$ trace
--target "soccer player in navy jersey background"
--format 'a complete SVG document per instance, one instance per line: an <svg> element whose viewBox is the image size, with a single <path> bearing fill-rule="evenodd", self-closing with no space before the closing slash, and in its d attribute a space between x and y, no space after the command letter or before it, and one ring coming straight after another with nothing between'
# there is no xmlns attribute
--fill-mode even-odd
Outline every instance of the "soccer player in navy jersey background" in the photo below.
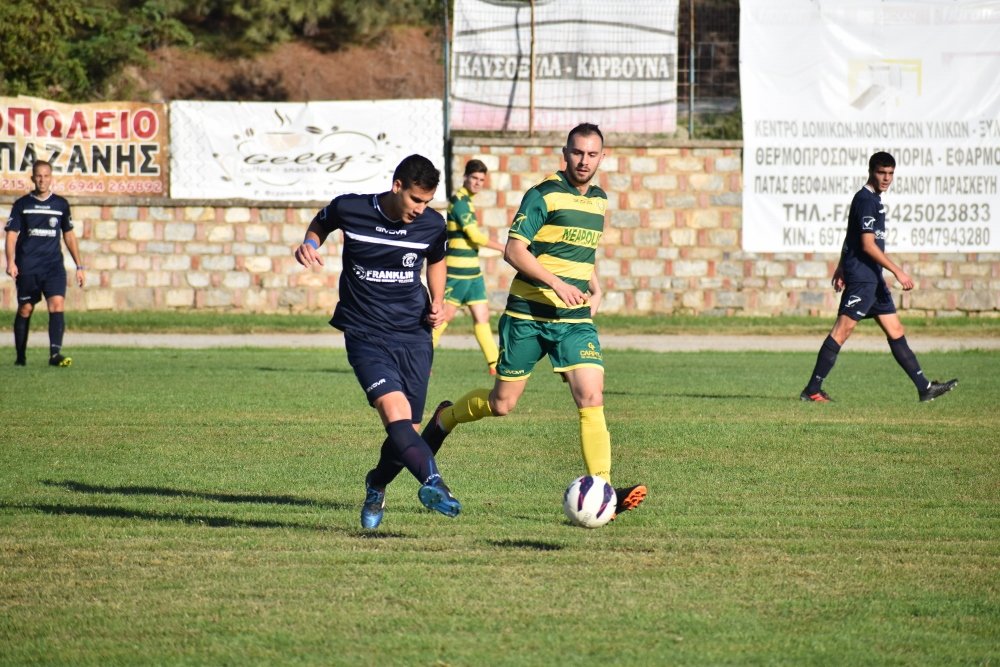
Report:
<svg viewBox="0 0 1000 667"><path fill-rule="evenodd" d="M396 166L390 190L379 194L350 194L336 197L312 219L302 244L293 252L297 261L305 267L324 264L318 250L332 231L339 230L343 233L343 265L339 282L339 300L330 324L343 332L348 359L370 404L377 410L387 434L376 466L365 476L366 496L361 512L361 525L367 529L377 528L384 517L385 489L404 467L419 481L418 499L427 507L454 518L462 508L444 483L431 449L417 432L422 419L433 356L432 329L443 321L443 302L446 279L445 257L447 238L444 218L430 207L441 173L422 155L410 155ZM426 262L427 289L421 282L421 272Z"/></svg>
<svg viewBox="0 0 1000 667"><path fill-rule="evenodd" d="M855 195L849 211L848 226L839 263L834 273L832 283L836 291L843 291L837 320L821 347L811 378L800 395L801 401L830 402L831 398L822 388L822 383L834 366L839 352L860 320L873 317L885 333L891 353L916 387L920 401L929 401L948 392L957 385L957 378L943 383L927 379L906 340L904 329L896 310L891 293L884 279L883 269L890 271L905 291L915 287L912 278L885 254L885 209L880 197L892 184L896 164L894 157L885 151L871 155L867 182Z"/></svg>
<svg viewBox="0 0 1000 667"><path fill-rule="evenodd" d="M69 367L73 360L61 354L65 328L64 312L67 277L60 241L60 237L74 260L76 267L76 283L82 288L85 283L85 274L71 217L70 205L66 199L52 192L53 181L51 164L46 161L36 161L32 168L33 191L15 201L5 227L6 273L15 279L18 305L13 326L16 356L15 365L25 366L30 320L35 306L44 296L49 315L49 365L57 367Z"/></svg>

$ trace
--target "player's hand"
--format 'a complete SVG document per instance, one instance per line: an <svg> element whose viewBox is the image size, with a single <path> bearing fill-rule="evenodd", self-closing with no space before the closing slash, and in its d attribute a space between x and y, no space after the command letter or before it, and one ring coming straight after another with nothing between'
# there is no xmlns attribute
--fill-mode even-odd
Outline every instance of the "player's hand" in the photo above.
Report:
<svg viewBox="0 0 1000 667"><path fill-rule="evenodd" d="M839 264L831 280L831 284L836 292L838 293L844 289L846 283L845 282L842 268Z"/></svg>
<svg viewBox="0 0 1000 667"><path fill-rule="evenodd" d="M914 283L912 279L908 274L901 270L900 272L894 275L904 291L907 291L913 289Z"/></svg>
<svg viewBox="0 0 1000 667"><path fill-rule="evenodd" d="M78 286L82 288L85 284L85 273L83 269L76 269L76 278Z"/></svg>
<svg viewBox="0 0 1000 667"><path fill-rule="evenodd" d="M319 264L321 267L324 263L318 249L311 247L313 246L304 242L298 246L294 252L295 259L302 265L307 268Z"/></svg>
<svg viewBox="0 0 1000 667"><path fill-rule="evenodd" d="M579 289L559 279L552 287L556 294L563 303L570 307L579 306L584 305L587 301L587 296Z"/></svg>
<svg viewBox="0 0 1000 667"><path fill-rule="evenodd" d="M13 278L16 279L18 275L18 266L14 263L9 263L5 272Z"/></svg>
<svg viewBox="0 0 1000 667"><path fill-rule="evenodd" d="M596 316L602 299L602 293L595 294L591 293L589 297L589 302L591 318L592 317Z"/></svg>
<svg viewBox="0 0 1000 667"><path fill-rule="evenodd" d="M443 302L432 302L426 318L428 323L435 329L445 322Z"/></svg>

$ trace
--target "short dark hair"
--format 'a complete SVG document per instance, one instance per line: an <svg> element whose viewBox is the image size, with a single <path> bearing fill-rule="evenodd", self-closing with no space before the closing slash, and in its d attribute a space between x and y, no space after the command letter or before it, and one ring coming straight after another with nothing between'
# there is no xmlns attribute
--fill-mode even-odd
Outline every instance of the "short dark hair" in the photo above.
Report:
<svg viewBox="0 0 1000 667"><path fill-rule="evenodd" d="M50 170L52 170L52 166L50 162L45 160L36 160L32 165L32 175L35 175L37 167L45 166L49 167Z"/></svg>
<svg viewBox="0 0 1000 667"><path fill-rule="evenodd" d="M469 176L475 173L481 173L486 174L488 171L487 167L484 162L478 159L471 159L465 164L464 176Z"/></svg>
<svg viewBox="0 0 1000 667"><path fill-rule="evenodd" d="M430 191L436 190L440 181L440 171L436 169L429 159L418 154L413 154L403 159L396 168L393 174L393 181L400 181L404 190L414 185Z"/></svg>
<svg viewBox="0 0 1000 667"><path fill-rule="evenodd" d="M869 163L869 173L875 172L878 168L887 167L895 168L896 164L894 157L887 152L880 152L882 151L874 153L870 158Z"/></svg>
<svg viewBox="0 0 1000 667"><path fill-rule="evenodd" d="M599 137L603 147L604 141L604 135L596 124L588 123L581 123L572 129L567 136L567 146L571 143L574 136L577 135L587 136L595 134Z"/></svg>

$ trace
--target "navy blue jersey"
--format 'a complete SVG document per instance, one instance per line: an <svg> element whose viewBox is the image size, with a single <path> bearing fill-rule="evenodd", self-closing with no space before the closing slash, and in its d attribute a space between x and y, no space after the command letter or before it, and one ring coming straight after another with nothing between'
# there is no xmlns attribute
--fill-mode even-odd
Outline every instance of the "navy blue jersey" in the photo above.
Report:
<svg viewBox="0 0 1000 667"><path fill-rule="evenodd" d="M63 233L73 230L69 203L65 198L52 193L44 200L40 200L33 194L28 194L15 201L4 230L18 233L15 249L15 263L20 274L46 273L54 267L62 267L63 261L61 242Z"/></svg>
<svg viewBox="0 0 1000 667"><path fill-rule="evenodd" d="M842 250L842 267L846 284L879 282L883 280L882 267L862 249L862 234L874 234L877 246L884 252L885 248L885 211L880 196L866 187L862 187L853 198L849 214L847 231Z"/></svg>
<svg viewBox="0 0 1000 667"><path fill-rule="evenodd" d="M338 229L343 233L343 266L339 282L339 300L330 324L343 331L359 330L406 339L426 339L432 330L426 320L430 304L429 295L420 278L425 261L432 263L444 260L447 240L445 220L439 213L428 207L410 224L389 220L379 209L376 195L360 195L350 194L337 197L317 214L314 220L327 234Z"/></svg>

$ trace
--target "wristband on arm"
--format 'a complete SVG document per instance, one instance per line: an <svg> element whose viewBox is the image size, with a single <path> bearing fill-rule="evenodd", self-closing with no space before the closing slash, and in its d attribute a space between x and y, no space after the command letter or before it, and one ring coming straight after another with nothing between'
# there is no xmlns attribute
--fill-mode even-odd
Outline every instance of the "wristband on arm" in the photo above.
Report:
<svg viewBox="0 0 1000 667"><path fill-rule="evenodd" d="M319 245L314 239L308 238L303 241L303 245L304 244L308 245L317 250L318 250L319 246Z"/></svg>

